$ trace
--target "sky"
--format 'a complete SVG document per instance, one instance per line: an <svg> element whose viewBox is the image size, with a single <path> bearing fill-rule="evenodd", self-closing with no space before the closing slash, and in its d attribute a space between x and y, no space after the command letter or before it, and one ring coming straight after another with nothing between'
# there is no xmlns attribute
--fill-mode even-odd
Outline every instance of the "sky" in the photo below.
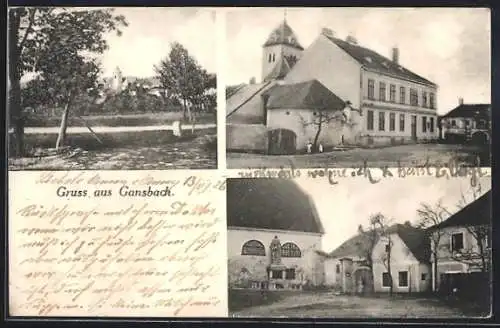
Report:
<svg viewBox="0 0 500 328"><path fill-rule="evenodd" d="M456 212L460 207L462 193L468 201L473 201L470 185L470 178L457 178L447 179L424 176L393 179L386 178L375 184L370 183L363 178L339 180L338 185L331 185L327 178L320 179L300 178L295 180L302 189L312 197L325 230L322 245L324 251L330 252L351 237L357 234L357 229L360 223L366 228L370 215L380 212L394 223L403 223L408 220L413 224L418 221L417 210L423 202L434 206L440 199L443 205L451 212ZM491 189L491 178L485 178L480 181L482 193Z"/></svg>
<svg viewBox="0 0 500 328"><path fill-rule="evenodd" d="M129 24L122 29L123 33L120 37L113 33L108 35L107 40L109 48L102 57L102 63L104 76L111 76L117 65L125 76L147 77L155 75L153 66L159 64L162 59L168 55L171 43L175 41L180 42L199 63L210 72L216 73L216 42L215 13L212 9L196 8L174 8L146 7L132 8L123 7L115 9L115 14L124 16Z"/></svg>
<svg viewBox="0 0 500 328"><path fill-rule="evenodd" d="M463 97L465 103L491 103L491 77L490 14L489 9L479 8L349 8L337 7L325 9L315 8L287 8L286 13L288 23L295 32L301 45L306 48L318 37L322 28L331 28L339 38L344 38L350 34L356 37L360 45L371 49L391 59L391 48L398 46L400 53L400 63L407 68L439 85L437 98L438 114L444 114L458 105L458 98ZM254 76L260 82L262 46L273 29L283 21L285 9L281 8L246 8L231 11L226 14L226 36L227 62L225 74L227 86L247 82Z"/></svg>

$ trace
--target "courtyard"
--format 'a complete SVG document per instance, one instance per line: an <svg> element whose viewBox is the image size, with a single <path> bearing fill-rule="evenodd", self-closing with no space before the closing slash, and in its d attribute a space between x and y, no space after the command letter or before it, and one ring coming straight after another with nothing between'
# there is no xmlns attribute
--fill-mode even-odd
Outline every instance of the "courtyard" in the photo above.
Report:
<svg viewBox="0 0 500 328"><path fill-rule="evenodd" d="M376 148L357 148L312 154L288 155L271 155L227 152L227 167L231 169L262 168L275 168L292 166L296 168L353 167L363 166L365 162L370 166L390 167L423 165L426 163L431 165L448 163L453 160L464 166L477 166L479 161L481 166L490 166L490 151L488 147L469 145L447 144L414 144L408 145L393 146Z"/></svg>
<svg viewBox="0 0 500 328"><path fill-rule="evenodd" d="M331 292L320 291L312 292L283 291L265 292L253 290L230 290L229 304L230 316L235 317L317 317L340 318L445 318L478 317L486 315L468 303L465 306L456 302L446 302L432 296L406 295L397 294L392 296L386 295L361 296L345 295L337 295Z"/></svg>

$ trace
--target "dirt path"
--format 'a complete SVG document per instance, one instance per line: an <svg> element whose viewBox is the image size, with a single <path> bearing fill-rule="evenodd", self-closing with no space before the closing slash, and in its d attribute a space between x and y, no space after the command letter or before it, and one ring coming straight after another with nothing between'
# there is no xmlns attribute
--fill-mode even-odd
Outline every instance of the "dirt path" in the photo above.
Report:
<svg viewBox="0 0 500 328"><path fill-rule="evenodd" d="M122 126L118 127L100 126L91 127L97 133L110 133L131 132L154 131L168 131L173 130L173 125L154 125L150 126ZM57 134L59 131L59 127L25 127L25 134ZM74 134L91 133L87 127L68 127L66 133L69 134ZM217 124L211 123L209 124L195 124L194 130L206 129L211 128L215 128ZM182 130L190 130L193 128L192 124L183 124L181 127ZM9 133L13 133L13 129L9 129Z"/></svg>
<svg viewBox="0 0 500 328"><path fill-rule="evenodd" d="M338 296L328 293L320 293L316 294L300 294L289 296L282 300L269 305L254 307L233 313L232 315L238 317L320 317L343 318L456 318L465 316L460 310L451 308L433 299L417 298L405 298L399 297L392 299L384 297L380 298L374 298L351 296Z"/></svg>

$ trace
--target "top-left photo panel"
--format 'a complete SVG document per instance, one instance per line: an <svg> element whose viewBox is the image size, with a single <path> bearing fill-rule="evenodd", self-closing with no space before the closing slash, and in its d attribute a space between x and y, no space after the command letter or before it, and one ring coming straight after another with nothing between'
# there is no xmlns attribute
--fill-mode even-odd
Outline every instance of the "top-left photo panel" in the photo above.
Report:
<svg viewBox="0 0 500 328"><path fill-rule="evenodd" d="M7 119L9 170L152 170L175 169L217 169L217 118L216 33L215 10L206 8L122 7L118 8L78 7L10 7L8 14L8 114Z"/></svg>

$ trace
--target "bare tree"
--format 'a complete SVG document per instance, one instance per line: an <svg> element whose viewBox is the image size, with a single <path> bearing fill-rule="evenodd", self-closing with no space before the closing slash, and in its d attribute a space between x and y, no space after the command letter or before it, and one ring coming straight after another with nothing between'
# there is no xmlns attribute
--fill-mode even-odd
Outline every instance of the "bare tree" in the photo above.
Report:
<svg viewBox="0 0 500 328"><path fill-rule="evenodd" d="M393 293L393 278L391 270L391 259L393 243L391 237L391 233L388 228L389 228L390 220L386 218L383 214L379 213L370 216L370 223L375 229L378 234L378 238L387 242L385 247L385 251L380 260L386 268L389 278L390 288L389 293L392 297Z"/></svg>
<svg viewBox="0 0 500 328"><path fill-rule="evenodd" d="M482 272L488 272L491 267L491 249L488 244L488 240L490 239L491 228L491 224L480 224L476 225L469 225L465 227L468 233L473 236L477 248L471 246L458 252L452 254L453 259L459 262L471 265L478 265ZM482 195L482 187L479 182L476 186L472 186L469 190L470 198L461 190L461 197L458 206L459 210L462 209L469 204L479 199ZM450 215L452 214L448 211Z"/></svg>
<svg viewBox="0 0 500 328"><path fill-rule="evenodd" d="M437 227L430 232L429 235L431 246L431 253L433 264L433 290L437 290L436 281L438 275L437 268L439 256L439 249L442 238L446 233L446 231L436 226L443 222L449 217L447 209L442 204L442 200L439 200L435 206L425 203L421 204L417 211L419 218L417 225L419 228L426 229L433 227Z"/></svg>
<svg viewBox="0 0 500 328"><path fill-rule="evenodd" d="M313 149L317 149L318 140L321 133L325 127L331 122L335 121L340 122L343 124L347 124L346 116L343 111L323 110L319 110L314 113L312 119L306 119L301 116L300 120L303 127L313 126L316 131L313 143Z"/></svg>

